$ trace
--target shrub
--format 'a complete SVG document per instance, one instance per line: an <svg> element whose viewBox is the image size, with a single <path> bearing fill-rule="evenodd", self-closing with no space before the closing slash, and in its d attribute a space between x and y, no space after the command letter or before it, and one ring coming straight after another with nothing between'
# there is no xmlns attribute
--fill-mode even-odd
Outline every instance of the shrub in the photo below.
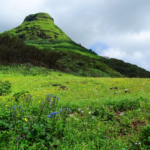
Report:
<svg viewBox="0 0 150 150"><path fill-rule="evenodd" d="M7 94L11 93L11 88L10 90L11 86L11 83L9 81L5 81L5 82L0 81L0 96L4 95L2 94Z"/></svg>
<svg viewBox="0 0 150 150"><path fill-rule="evenodd" d="M19 102L21 96L26 96L25 93L31 94L27 91L23 91L16 93L12 96L15 97L15 101L18 102Z"/></svg>
<svg viewBox="0 0 150 150"><path fill-rule="evenodd" d="M93 63L92 63L90 63L90 67L92 67L93 69L94 65Z"/></svg>
<svg viewBox="0 0 150 150"><path fill-rule="evenodd" d="M142 145L146 145L149 147L146 148L150 148L150 146L147 145L149 145L150 145L150 125L148 124L147 126L142 128L140 134L139 138L142 143Z"/></svg>
<svg viewBox="0 0 150 150"><path fill-rule="evenodd" d="M96 61L95 64L95 68L100 70L106 72L109 68L106 64Z"/></svg>

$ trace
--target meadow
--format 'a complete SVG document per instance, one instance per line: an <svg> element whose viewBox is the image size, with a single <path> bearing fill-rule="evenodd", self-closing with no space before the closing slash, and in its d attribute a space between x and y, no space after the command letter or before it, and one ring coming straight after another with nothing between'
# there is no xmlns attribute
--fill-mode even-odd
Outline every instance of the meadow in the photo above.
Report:
<svg viewBox="0 0 150 150"><path fill-rule="evenodd" d="M45 150L51 150L55 149L60 150L139 150L150 149L150 139L149 141L150 133L150 106L149 95L150 79L146 78L119 78L99 77L95 78L89 77L81 77L53 70L47 70L41 67L32 67L29 72L24 75L24 67L22 66L14 67L7 70L0 66L0 83L7 81L11 82L11 87L12 93L8 94L3 94L0 98L0 149L5 150L38 150L36 149ZM30 91L17 99L12 95L22 91ZM36 75L32 76L34 72Z"/></svg>

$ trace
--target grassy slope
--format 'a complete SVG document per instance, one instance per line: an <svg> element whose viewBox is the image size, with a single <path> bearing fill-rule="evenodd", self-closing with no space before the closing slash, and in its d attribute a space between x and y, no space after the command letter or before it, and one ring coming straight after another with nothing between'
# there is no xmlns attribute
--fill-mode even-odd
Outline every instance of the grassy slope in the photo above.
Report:
<svg viewBox="0 0 150 150"><path fill-rule="evenodd" d="M96 121L100 123L105 126L100 126L101 132L111 130L106 134L110 137L115 137L115 140L109 142L114 143L113 146L120 146L118 149L122 149L121 148L121 145L125 145L129 144L129 140L135 138L137 142L139 142L138 137L138 132L130 133L131 131L130 127L134 128L133 127L132 122L137 121L142 121L146 124L148 121L146 114L146 106L148 109L148 100L145 104L147 105L141 105L141 113L137 112L138 98L142 97L143 100L149 97L149 91L150 83L149 79L124 79L114 78L116 79L108 78L97 78L97 79L86 77L87 78L75 77L75 76L63 73L50 71L50 69L48 73L44 68L39 67L35 67L31 68L32 72L36 72L41 71L39 75L34 77L30 76L24 76L18 73L26 69L23 66L15 70L15 67L10 68L8 71L1 70L0 77L2 81L10 81L12 84L12 93L6 96L0 97L1 101L10 98L14 93L19 92L23 90L28 90L33 96L34 102L33 104L37 106L40 103L38 102L43 100L47 94L53 94L55 96L59 97L59 105L62 105L63 108L67 101L70 101L69 109L71 109L73 113L80 113L77 109L81 108L79 109L83 110L85 106L90 108L88 112L97 109L101 106L111 105L114 107L116 106L123 111L126 115L118 116L120 120L119 124L115 115L113 116L116 122L114 125L111 121L106 124L105 121ZM89 126L90 130L88 136L94 128L97 129L97 125L91 120L87 120L88 124L93 123L95 124L92 130ZM78 125L74 126L74 129L79 129L83 128L83 124L80 128L80 122L78 122ZM60 90L60 86L63 86L67 86L68 90ZM88 149L92 148L90 146L91 140L85 144L88 144L86 148ZM111 90L110 87L117 87L118 89ZM134 106L128 103L134 100ZM7 105L9 105L8 101L3 102ZM76 118L80 119L83 117L76 116ZM63 145L65 149L69 145L64 145ZM125 93L126 90L130 91L130 93ZM52 86L57 83L59 86ZM125 105L121 106L123 101ZM76 145L79 150L78 146L83 147L80 145ZM142 127L143 123L138 126ZM72 136L78 137L77 134ZM119 133L118 135L113 134L115 133ZM6 67L0 67L3 69ZM115 130L117 127L118 131ZM74 140L77 141L76 137ZM47 73L50 75L45 75ZM109 146L112 144L108 144ZM61 76L58 75L61 74ZM127 108L127 110L124 109Z"/></svg>
<svg viewBox="0 0 150 150"><path fill-rule="evenodd" d="M118 89L122 89L120 94L118 92L119 96L121 94L126 90L124 89L132 90L133 95L137 93L141 90L139 83L137 83L136 79L132 78L132 80L127 78L122 79L116 78L117 79L112 79L108 77L95 78L89 77L80 77L73 75L61 72L56 70L50 69L46 69L42 67L35 67L33 66L31 67L29 73L27 70L28 75L24 75L26 68L25 66L21 65L16 65L13 67L5 66L1 66L1 69L0 74L1 80L5 79L18 78L20 81L17 82L21 84L17 86L16 85L17 89L16 89L12 92L15 93L24 89L25 89L36 92L33 89L34 85L35 87L36 85L32 80L32 78L38 78L38 82L41 80L40 84L41 83L48 85L48 86L47 90L51 84L59 84L67 86L66 82L73 78L88 82L88 79L92 84L88 87L92 87L91 88L91 90L96 89L95 85L93 83L96 83L96 81L101 81L101 87L103 84L103 88L101 89L99 94L101 95L100 97L106 97L106 96L110 97L108 93L107 92L110 91L106 85L104 85L109 83L109 81L118 80L119 82L114 82L110 84L110 88L112 86L116 87L114 86L118 85L118 83L120 84L120 88ZM33 83L31 87L26 84L25 83L26 87L22 86L23 84L21 81L23 78L30 79ZM149 79L140 79L138 80L142 83L148 83L149 81ZM84 95L82 89L81 91L78 89L79 90L78 95L80 95L79 93L83 93L81 95ZM37 74L37 75L33 77L30 73L33 74ZM148 98L148 90L145 94L147 93L147 95L146 95ZM24 81L22 82L26 83L29 81ZM54 86L53 88L49 88L52 89L56 89ZM97 96L93 98L99 97L100 96ZM117 90L112 90L115 91L119 91ZM89 88L89 92L90 92L90 88ZM115 97L115 93L114 96L112 97ZM120 81L124 80L123 81L123 82ZM136 90L133 89L137 88L136 89ZM8 70L5 69L7 68ZM87 86L86 84L85 87ZM29 87L31 88L26 88Z"/></svg>

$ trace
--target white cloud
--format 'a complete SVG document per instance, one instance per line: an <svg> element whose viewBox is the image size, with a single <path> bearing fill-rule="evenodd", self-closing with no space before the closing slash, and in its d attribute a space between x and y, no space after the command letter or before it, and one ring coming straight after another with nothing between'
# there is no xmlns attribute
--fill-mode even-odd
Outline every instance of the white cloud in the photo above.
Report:
<svg viewBox="0 0 150 150"><path fill-rule="evenodd" d="M117 49L110 48L106 50L101 53L102 56L107 56L111 58L120 58L120 59L127 56L127 53L125 52L123 52Z"/></svg>

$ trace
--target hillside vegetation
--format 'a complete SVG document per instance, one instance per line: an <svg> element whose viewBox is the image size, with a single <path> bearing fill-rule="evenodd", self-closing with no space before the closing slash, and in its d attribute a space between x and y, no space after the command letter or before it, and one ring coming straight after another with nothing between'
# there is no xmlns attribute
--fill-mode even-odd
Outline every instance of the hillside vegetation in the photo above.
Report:
<svg viewBox="0 0 150 150"><path fill-rule="evenodd" d="M123 62L122 60L113 59L107 59L101 56L98 56L94 51L87 49L80 44L75 43L72 39L67 36L56 24L55 26L54 20L48 13L40 12L35 14L31 14L25 17L24 21L18 26L10 30L5 31L0 34L0 63L4 65L5 64L11 64L15 63L20 64L30 63L32 65L47 67L49 69L56 69L60 71L64 72L78 76L89 77L117 77L124 78L126 77L133 78L137 77L142 78L150 78L150 73L144 69L132 64Z"/></svg>
<svg viewBox="0 0 150 150"><path fill-rule="evenodd" d="M88 77L116 77L123 78L127 77L134 78L136 77L141 78L149 78L150 76L150 72L146 71L146 70L131 64L123 62L123 61L115 59L107 59L103 57L97 55L81 46L79 46L81 47L76 49L77 44L75 42L53 41L49 46L49 48L41 48L40 46L45 41L43 40L42 39L41 43L35 40L29 41L24 41L16 36L12 36L11 38L9 34L4 35L0 35L0 61L1 65L24 64L29 64L35 66L39 66L44 67L48 69L53 69L77 76ZM45 40L46 45L47 44L49 44L49 40Z"/></svg>

